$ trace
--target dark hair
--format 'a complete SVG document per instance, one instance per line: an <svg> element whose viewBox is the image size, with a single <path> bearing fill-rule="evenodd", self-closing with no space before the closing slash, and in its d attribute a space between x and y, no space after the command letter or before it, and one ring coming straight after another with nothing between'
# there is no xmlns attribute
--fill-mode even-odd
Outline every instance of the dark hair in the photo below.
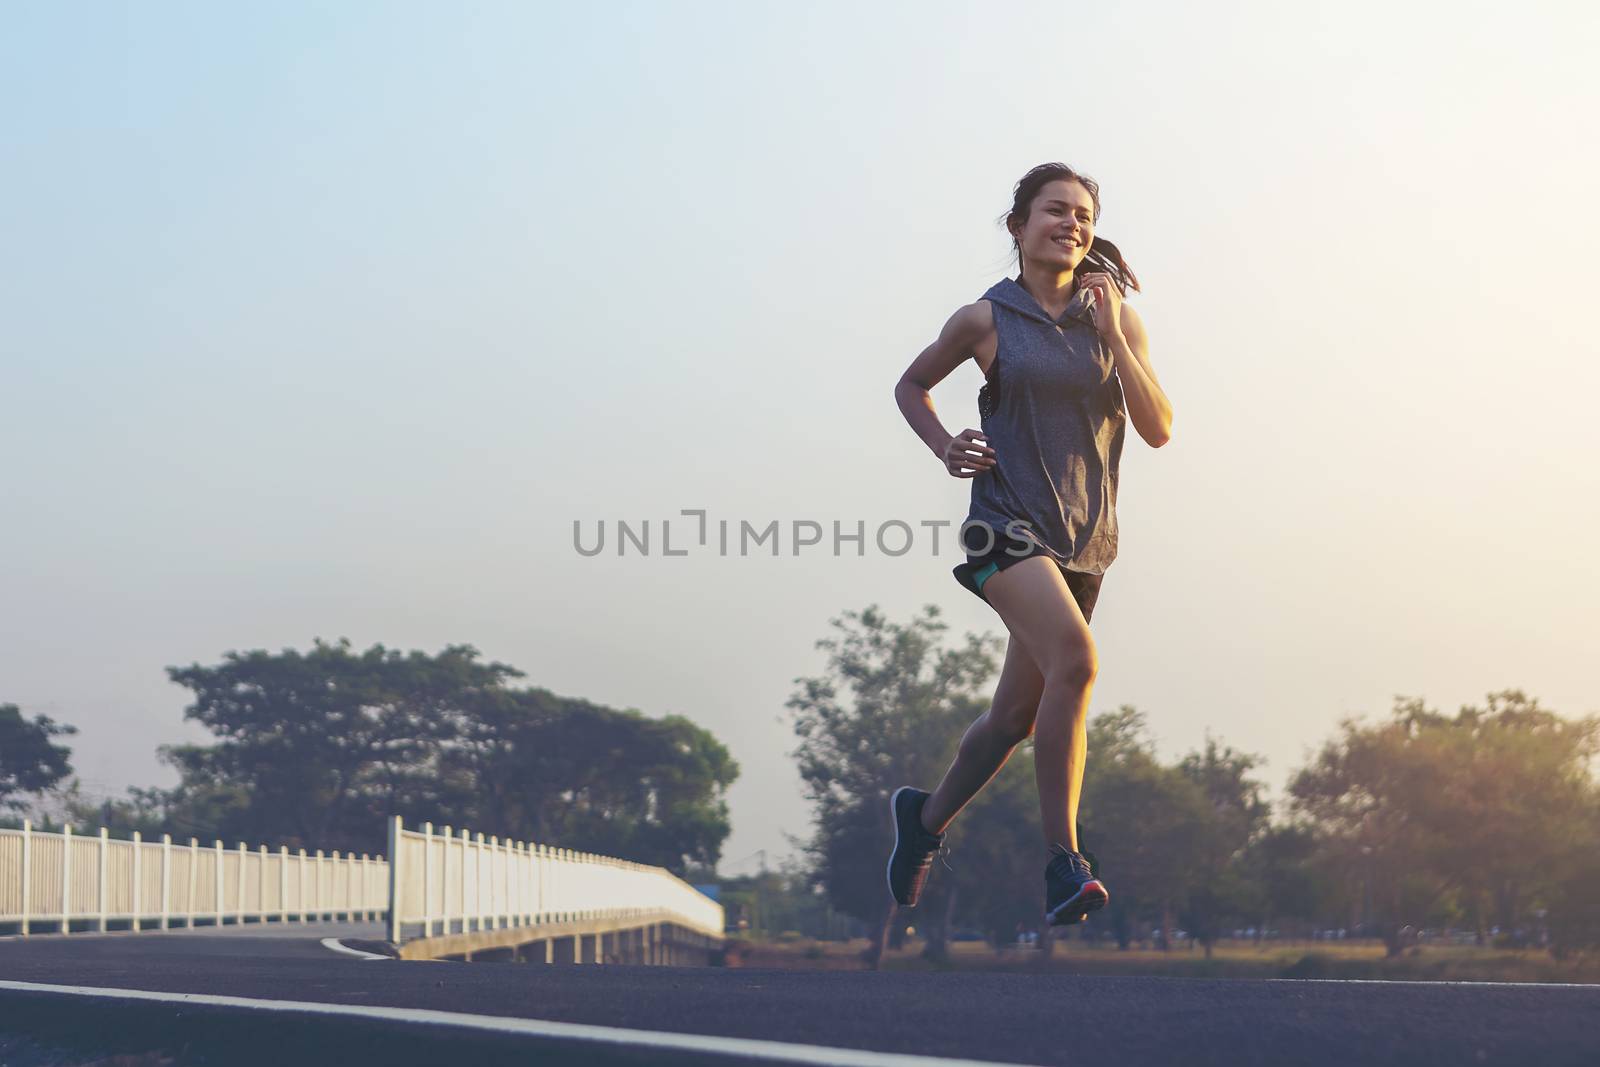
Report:
<svg viewBox="0 0 1600 1067"><path fill-rule="evenodd" d="M1059 180L1077 181L1090 193L1094 207L1093 219L1097 224L1101 211L1098 185L1094 180L1062 163L1053 162L1035 166L1020 179L1015 187L1013 205L999 220L1010 232L1013 225L1019 226L1027 221L1033 200L1047 183ZM1136 277L1117 248L1108 240L1096 235L1084 260L1080 263L1079 271L1086 267L1108 273L1124 296L1129 288L1142 292ZM1013 245L1017 252L1020 278L1021 262L1020 246L1013 233Z"/></svg>

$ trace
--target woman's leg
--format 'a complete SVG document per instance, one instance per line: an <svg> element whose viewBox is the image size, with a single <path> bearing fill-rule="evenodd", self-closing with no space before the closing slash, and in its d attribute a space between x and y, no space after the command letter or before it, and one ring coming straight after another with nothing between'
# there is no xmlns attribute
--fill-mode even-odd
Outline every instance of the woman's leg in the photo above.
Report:
<svg viewBox="0 0 1600 1067"><path fill-rule="evenodd" d="M1008 641L1005 661L991 706L968 727L954 760L921 811L924 828L941 834L972 798L997 774L1017 745L1031 735L1044 687L1044 676L1014 636Z"/></svg>
<svg viewBox="0 0 1600 1067"><path fill-rule="evenodd" d="M1035 556L1014 565L988 579L983 590L1016 640L1021 643L1042 674L1044 681L1035 728L1035 766L1046 846L1058 843L1078 852L1077 815L1086 759L1086 723L1090 694L1097 670L1096 653L1087 622L1056 564L1046 556Z"/></svg>

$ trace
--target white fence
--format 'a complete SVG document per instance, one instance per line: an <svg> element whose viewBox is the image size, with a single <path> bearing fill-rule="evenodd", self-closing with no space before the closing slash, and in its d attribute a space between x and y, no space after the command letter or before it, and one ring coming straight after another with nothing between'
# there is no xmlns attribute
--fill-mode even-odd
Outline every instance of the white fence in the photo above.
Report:
<svg viewBox="0 0 1600 1067"><path fill-rule="evenodd" d="M390 941L400 944L403 926L420 927L421 936L665 913L686 929L720 939L725 921L722 907L663 868L546 845L514 842L425 823L421 832L407 830L397 816L388 825L391 863L380 857L266 850L222 845L174 844L166 833L158 841L111 840L103 827L96 836L34 832L26 821L21 830L0 829L0 923L18 923L26 935L39 923L68 934L72 924L101 931L125 922L131 930L212 924L386 916Z"/></svg>
<svg viewBox="0 0 1600 1067"><path fill-rule="evenodd" d="M663 868L560 848L508 841L447 827L437 832L426 822L420 832L405 829L399 816L389 826L390 887L389 941L399 944L405 924L420 924L422 936L668 912L685 928L718 938L724 933L724 908Z"/></svg>
<svg viewBox="0 0 1600 1067"><path fill-rule="evenodd" d="M25 935L36 922L57 925L60 933L67 934L73 921L104 932L112 922L127 922L135 931L147 923L163 930L175 925L192 926L201 920L220 925L226 922L307 920L326 917L373 918L387 910L388 866L382 857L296 852L224 847L221 840L206 848L191 837L187 845L173 845L169 834L146 843L136 831L130 841L110 839L103 827L97 837L35 832L26 821L21 830L0 830L0 923L19 923Z"/></svg>

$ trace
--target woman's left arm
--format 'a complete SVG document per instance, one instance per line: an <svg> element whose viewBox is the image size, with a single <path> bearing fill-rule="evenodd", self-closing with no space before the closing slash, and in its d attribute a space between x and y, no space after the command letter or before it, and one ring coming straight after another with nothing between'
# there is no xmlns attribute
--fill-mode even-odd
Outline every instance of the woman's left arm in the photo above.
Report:
<svg viewBox="0 0 1600 1067"><path fill-rule="evenodd" d="M1103 337L1114 356L1116 369L1121 383L1130 418L1141 437L1153 448L1159 448L1171 439L1172 408L1150 365L1148 355L1148 338L1140 317L1131 305L1120 301L1118 317L1120 328Z"/></svg>

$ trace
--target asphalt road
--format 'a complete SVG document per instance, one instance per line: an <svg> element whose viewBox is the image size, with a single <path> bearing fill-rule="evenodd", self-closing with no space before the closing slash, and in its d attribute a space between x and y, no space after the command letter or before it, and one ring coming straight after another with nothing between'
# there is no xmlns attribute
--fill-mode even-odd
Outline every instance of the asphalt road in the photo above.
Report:
<svg viewBox="0 0 1600 1067"><path fill-rule="evenodd" d="M810 972L746 969L426 962L358 959L333 953L320 943L324 936L373 937L377 924L318 925L233 931L0 940L0 980L443 1011L984 1061L1117 1067L1152 1064L1520 1065L1600 1064L1600 987L1218 980L1018 974ZM528 1059L537 1037L498 1040L495 1048L456 1062L490 1062L502 1055L528 1062L736 1062L707 1054L598 1056L582 1042L542 1041L538 1058ZM0 1032L15 1035L0 1064L57 1063L16 1036L62 997L0 989ZM238 1017L145 1004L128 1008L129 1017L161 1020L151 1032L169 1034L180 1021L283 1038L302 1025L240 1023ZM451 1034L394 1021L361 1025L362 1041L400 1040L420 1062L442 1062ZM362 1062L360 1051L328 1047L329 1062ZM114 1015L115 1004L97 1000L94 1015ZM62 1016L88 1017L82 1002Z"/></svg>

